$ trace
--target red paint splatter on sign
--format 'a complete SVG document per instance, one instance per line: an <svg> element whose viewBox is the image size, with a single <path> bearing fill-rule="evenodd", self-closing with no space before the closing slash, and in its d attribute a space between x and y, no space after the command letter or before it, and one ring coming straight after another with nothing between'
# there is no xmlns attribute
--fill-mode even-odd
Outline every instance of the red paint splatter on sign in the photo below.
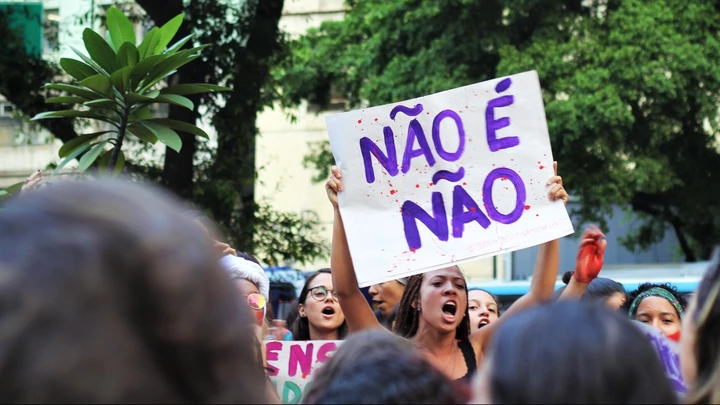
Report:
<svg viewBox="0 0 720 405"><path fill-rule="evenodd" d="M360 119L359 121L358 119L358 124L362 124L362 119Z"/></svg>
<svg viewBox="0 0 720 405"><path fill-rule="evenodd" d="M417 188L420 188L420 185L418 184L417 183L415 187Z"/></svg>
<svg viewBox="0 0 720 405"><path fill-rule="evenodd" d="M524 208L526 210L528 210L532 207L529 205L525 205Z"/></svg>
<svg viewBox="0 0 720 405"><path fill-rule="evenodd" d="M540 165L539 168L541 170L545 169L544 168L544 166Z"/></svg>
<svg viewBox="0 0 720 405"><path fill-rule="evenodd" d="M468 184L465 182L462 183L464 186Z"/></svg>
<svg viewBox="0 0 720 405"><path fill-rule="evenodd" d="M395 189L391 190L390 189L390 194L393 195L397 193L397 190L393 190Z"/></svg>
<svg viewBox="0 0 720 405"><path fill-rule="evenodd" d="M507 176L503 176L501 179L501 181L505 181L509 179L508 178Z"/></svg>
<svg viewBox="0 0 720 405"><path fill-rule="evenodd" d="M378 118L374 118L374 121L377 122L378 120Z"/></svg>
<svg viewBox="0 0 720 405"><path fill-rule="evenodd" d="M430 181L429 186L433 186L434 184L435 183L431 182Z"/></svg>

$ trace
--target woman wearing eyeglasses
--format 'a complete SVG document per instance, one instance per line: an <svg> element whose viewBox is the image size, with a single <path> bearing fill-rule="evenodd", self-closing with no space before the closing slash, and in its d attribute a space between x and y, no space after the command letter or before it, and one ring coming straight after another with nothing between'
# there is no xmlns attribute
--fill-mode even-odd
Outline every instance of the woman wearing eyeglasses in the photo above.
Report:
<svg viewBox="0 0 720 405"><path fill-rule="evenodd" d="M294 340L342 340L347 335L348 329L343 312L338 302L333 285L330 269L321 269L307 278L298 300L298 316L293 325L292 331Z"/></svg>

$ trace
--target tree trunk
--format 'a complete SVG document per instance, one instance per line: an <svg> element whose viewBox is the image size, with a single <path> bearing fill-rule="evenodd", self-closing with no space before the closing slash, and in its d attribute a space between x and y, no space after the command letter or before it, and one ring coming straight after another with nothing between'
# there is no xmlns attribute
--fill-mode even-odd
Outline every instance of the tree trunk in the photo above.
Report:
<svg viewBox="0 0 720 405"><path fill-rule="evenodd" d="M193 193L194 165L194 159L197 146L195 135L177 131L183 143L179 153L166 146L166 150L161 183L181 197L187 199L191 198ZM160 1L152 0L137 0L137 2L145 11L157 26L161 26L179 14L183 12L183 0ZM205 79L205 71L201 61L196 61L179 70L172 78L172 84L189 83L202 83ZM199 96L192 95L187 96L196 106L195 110L189 114L186 108L170 105L168 118L189 123L195 125L199 116L198 112ZM181 26L176 35L175 40L183 38L191 33L187 20Z"/></svg>
<svg viewBox="0 0 720 405"><path fill-rule="evenodd" d="M686 262L693 262L697 261L697 257L690 244L683 227L681 219L668 211L667 207L659 203L659 196L653 196L642 193L636 193L631 200L631 204L633 211L637 211L642 212L660 219L668 223L672 226L684 255Z"/></svg>
<svg viewBox="0 0 720 405"><path fill-rule="evenodd" d="M272 59L281 49L278 25L284 4L284 0L259 0L250 27L247 44L244 52L238 54L236 63L237 69L234 73L232 83L233 92L229 94L226 106L219 111L215 118L215 126L218 133L218 146L216 158L211 171L213 181L222 181L238 192L238 200L222 201L220 197L213 206L225 212L215 212L216 217L232 218L233 236L238 248L252 253L254 249L253 239L255 219L255 152L257 129L256 124L257 114L263 107L261 90L270 73Z"/></svg>

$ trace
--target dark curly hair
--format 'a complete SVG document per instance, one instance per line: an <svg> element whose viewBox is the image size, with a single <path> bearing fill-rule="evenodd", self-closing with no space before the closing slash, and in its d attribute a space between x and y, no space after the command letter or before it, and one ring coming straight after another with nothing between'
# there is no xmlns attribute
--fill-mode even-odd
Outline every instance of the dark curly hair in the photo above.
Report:
<svg viewBox="0 0 720 405"><path fill-rule="evenodd" d="M677 401L656 350L639 328L621 314L596 302L586 301L563 301L531 308L505 320L496 330L490 352L484 361L489 362L489 372L480 377L488 379L493 404L531 404L535 403L576 404L613 404L646 403L673 404ZM551 370L551 372L538 372L538 370Z"/></svg>
<svg viewBox="0 0 720 405"><path fill-rule="evenodd" d="M500 313L503 308L502 309L502 304L498 296L485 289L477 287L473 287L468 289L468 293L471 291L481 291L486 293L491 296L492 299L494 300L497 307L498 313L497 315L500 316Z"/></svg>
<svg viewBox="0 0 720 405"><path fill-rule="evenodd" d="M260 345L254 334L249 308L219 265L217 253L200 227L183 216L180 202L161 190L119 181L65 184L37 191L11 202L0 213L0 323L3 327L0 339L0 403L86 402L91 403L155 402L160 403L267 403Z"/></svg>
<svg viewBox="0 0 720 405"><path fill-rule="evenodd" d="M662 288L671 294L678 302L683 310L684 312L687 307L687 299L681 293L677 291L677 288L667 283L654 283L648 282L639 285L637 289L628 293L626 301L621 308L624 313L629 315L629 311L634 300L642 293L653 288ZM677 313L678 317L681 318L681 314Z"/></svg>
<svg viewBox="0 0 720 405"><path fill-rule="evenodd" d="M310 330L308 318L300 316L295 310L296 317L291 328L293 336L293 340L299 341L306 340L310 340ZM308 277L302 289L295 308L296 310L301 305L305 305L309 292L309 287L314 279L321 274L331 274L331 270L327 268L317 271ZM338 339L344 339L347 335L349 330L346 319L341 325L338 331Z"/></svg>
<svg viewBox="0 0 720 405"><path fill-rule="evenodd" d="M627 296L627 292L622 284L612 279L597 277L591 281L581 299L584 300L594 300L603 301L619 293ZM568 271L563 274L562 280L565 285L569 284L570 280L574 274L574 271ZM554 300L557 300L566 287L564 286L555 291L553 295Z"/></svg>
<svg viewBox="0 0 720 405"><path fill-rule="evenodd" d="M409 277L407 284L398 307L398 311L393 324L393 331L401 337L409 338L413 338L417 332L419 325L420 314L413 305L420 301L420 292L424 275L420 274ZM468 305L465 306L463 318L456 330L456 339L468 339L471 330L469 318ZM468 294L467 286L465 283L465 293Z"/></svg>
<svg viewBox="0 0 720 405"><path fill-rule="evenodd" d="M405 340L383 330L365 330L352 335L348 340L341 345L328 362L314 372L312 384L303 398L304 404L359 404L363 403L386 404L463 404L468 402L470 395L468 388L452 381L433 366Z"/></svg>

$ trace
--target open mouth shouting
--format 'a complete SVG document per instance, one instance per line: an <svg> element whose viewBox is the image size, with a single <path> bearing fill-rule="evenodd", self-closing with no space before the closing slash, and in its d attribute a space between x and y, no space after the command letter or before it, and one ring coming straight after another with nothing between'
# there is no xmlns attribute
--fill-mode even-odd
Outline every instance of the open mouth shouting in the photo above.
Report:
<svg viewBox="0 0 720 405"><path fill-rule="evenodd" d="M481 328L489 324L490 323L489 318L485 317L481 317L481 318L478 324L478 328Z"/></svg>
<svg viewBox="0 0 720 405"><path fill-rule="evenodd" d="M324 316L327 320L328 319L332 318L335 314L336 313L335 309L331 306L325 306L322 310L323 318Z"/></svg>
<svg viewBox="0 0 720 405"><path fill-rule="evenodd" d="M442 307L442 311L444 320L449 323L453 323L456 319L457 307L457 303L453 301L447 301Z"/></svg>

